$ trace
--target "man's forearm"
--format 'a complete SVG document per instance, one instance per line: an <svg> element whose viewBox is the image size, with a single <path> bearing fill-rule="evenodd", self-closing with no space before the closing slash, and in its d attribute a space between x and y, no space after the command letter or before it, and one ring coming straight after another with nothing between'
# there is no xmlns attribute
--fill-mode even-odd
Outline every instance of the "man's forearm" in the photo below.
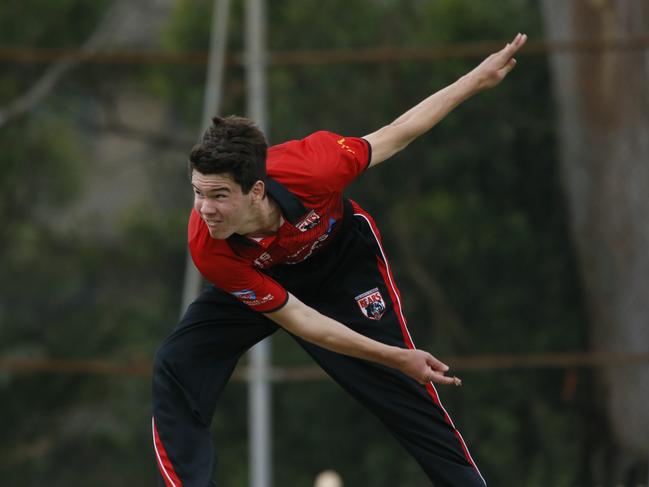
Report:
<svg viewBox="0 0 649 487"><path fill-rule="evenodd" d="M461 384L458 378L445 376L448 367L427 352L419 350L409 349L384 344L367 337L324 315L306 305L290 294L285 306L275 312L267 313L267 316L288 331L310 342L337 353L378 363L389 367L398 369L422 384L432 381L441 384Z"/></svg>
<svg viewBox="0 0 649 487"><path fill-rule="evenodd" d="M401 126L405 127L404 136L412 140L430 129L461 103L479 91L478 83L469 74L463 76L455 82L431 95L393 121L390 126Z"/></svg>
<svg viewBox="0 0 649 487"><path fill-rule="evenodd" d="M374 163L381 159L386 159L403 149L415 139L429 130L439 122L454 109L463 102L479 91L478 83L473 79L469 73L448 86L431 95L400 116L391 123L374 133L385 138L387 143L385 145L387 152L383 154L375 154ZM370 140L374 134L370 134Z"/></svg>
<svg viewBox="0 0 649 487"><path fill-rule="evenodd" d="M310 342L327 349L338 353L376 362L394 368L400 368L403 349L378 342L358 333L338 322L301 303L290 302L296 298L291 297L283 313L279 312L268 315L288 331Z"/></svg>
<svg viewBox="0 0 649 487"><path fill-rule="evenodd" d="M525 35L519 34L499 52L493 54L487 58L477 67L450 85L436 92L400 116L391 123L364 137L370 144L372 148L372 159L369 166L373 166L389 158L406 147L412 141L432 128L461 103L481 90L496 86L516 64L513 55L523 46L527 39Z"/></svg>

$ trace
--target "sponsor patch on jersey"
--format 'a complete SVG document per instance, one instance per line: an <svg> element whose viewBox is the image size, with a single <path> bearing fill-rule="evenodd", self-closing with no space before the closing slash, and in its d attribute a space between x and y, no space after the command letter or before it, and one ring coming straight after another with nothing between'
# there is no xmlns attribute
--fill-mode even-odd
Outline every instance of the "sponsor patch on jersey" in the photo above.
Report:
<svg viewBox="0 0 649 487"><path fill-rule="evenodd" d="M375 320L380 320L384 313L386 308L383 298L378 288L374 288L355 297L356 301L365 317Z"/></svg>
<svg viewBox="0 0 649 487"><path fill-rule="evenodd" d="M231 293L233 295L239 299L243 301L253 301L257 299L256 294L253 290L245 289L240 291L235 291Z"/></svg>
<svg viewBox="0 0 649 487"><path fill-rule="evenodd" d="M308 231L316 226L320 221L320 216L314 211L316 210L311 210L304 219L295 225L296 228L302 232Z"/></svg>
<svg viewBox="0 0 649 487"><path fill-rule="evenodd" d="M253 290L245 289L246 290L232 292L231 294L238 298L245 304L252 307L263 305L275 299L275 297L270 293L269 293L262 297L258 298L256 294Z"/></svg>

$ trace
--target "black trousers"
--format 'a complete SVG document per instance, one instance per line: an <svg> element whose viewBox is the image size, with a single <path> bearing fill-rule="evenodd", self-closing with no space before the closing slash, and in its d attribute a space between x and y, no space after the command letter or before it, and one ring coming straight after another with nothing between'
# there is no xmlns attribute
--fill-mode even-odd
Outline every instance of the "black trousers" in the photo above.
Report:
<svg viewBox="0 0 649 487"><path fill-rule="evenodd" d="M243 353L256 343L275 332L279 327L262 314L252 311L228 294L209 285L189 307L179 325L156 353L153 376L153 417L152 424L155 452L160 473L160 486L210 487L217 457L211 442L209 427L219 396ZM375 340L400 347L414 347L401 310L400 296L392 278L375 223L368 214L358 209L355 215L346 215L344 226L327 249L300 264L275 267L268 273L306 304ZM399 371L377 364L334 353L295 337L297 341L332 378L380 419L394 436L418 462L435 486L483 487L485 483L469 454L465 444L442 405L432 384L423 386Z"/></svg>

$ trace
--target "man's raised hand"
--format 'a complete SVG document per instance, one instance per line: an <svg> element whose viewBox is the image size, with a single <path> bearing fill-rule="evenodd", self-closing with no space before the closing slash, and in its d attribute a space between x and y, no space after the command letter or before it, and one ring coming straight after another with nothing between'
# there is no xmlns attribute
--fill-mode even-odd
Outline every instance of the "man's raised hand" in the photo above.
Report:
<svg viewBox="0 0 649 487"><path fill-rule="evenodd" d="M518 33L512 41L513 42L507 44L504 48L488 57L468 75L473 79L479 89L485 89L494 87L499 84L514 67L516 63L514 56L525 43L527 40L527 35Z"/></svg>

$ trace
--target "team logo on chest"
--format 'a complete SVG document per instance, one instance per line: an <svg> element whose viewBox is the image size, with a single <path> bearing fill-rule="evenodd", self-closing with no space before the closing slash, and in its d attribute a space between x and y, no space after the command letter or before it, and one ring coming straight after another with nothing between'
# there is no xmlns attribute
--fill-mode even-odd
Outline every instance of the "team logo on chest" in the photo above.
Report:
<svg viewBox="0 0 649 487"><path fill-rule="evenodd" d="M381 294L377 288L374 288L355 297L356 301L362 312L367 318L375 320L380 320L384 313L386 308L385 303Z"/></svg>
<svg viewBox="0 0 649 487"><path fill-rule="evenodd" d="M269 266L273 261L273 259L271 255L267 252L264 252L252 262L255 267L261 268L265 268Z"/></svg>
<svg viewBox="0 0 649 487"><path fill-rule="evenodd" d="M296 224L295 227L302 232L305 232L313 228L320 223L320 216L314 211L316 210L311 210L303 219L303 220Z"/></svg>

